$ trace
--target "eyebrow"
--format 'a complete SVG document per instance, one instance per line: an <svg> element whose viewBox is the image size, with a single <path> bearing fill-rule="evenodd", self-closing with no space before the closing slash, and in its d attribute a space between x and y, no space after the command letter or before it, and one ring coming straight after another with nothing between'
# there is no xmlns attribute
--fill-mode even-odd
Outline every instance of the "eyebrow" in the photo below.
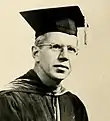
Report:
<svg viewBox="0 0 110 121"><path fill-rule="evenodd" d="M63 47L64 44L57 43L53 43L49 42L50 43L44 42L44 44L55 44L62 45ZM77 46L70 45L65 45L68 46L76 48L78 46L76 45ZM41 45L43 45L42 43Z"/></svg>

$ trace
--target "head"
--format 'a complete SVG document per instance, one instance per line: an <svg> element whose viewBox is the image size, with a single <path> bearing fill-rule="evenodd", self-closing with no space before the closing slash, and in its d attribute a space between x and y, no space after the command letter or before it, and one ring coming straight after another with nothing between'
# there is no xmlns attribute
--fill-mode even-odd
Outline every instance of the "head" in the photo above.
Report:
<svg viewBox="0 0 110 121"><path fill-rule="evenodd" d="M41 73L45 73L45 75L52 79L57 81L58 83L62 80L63 80L69 75L72 70L71 65L74 57L76 56L77 52L78 41L76 36L74 35L70 35L66 33L60 32L49 32L42 35L40 36L36 39L35 44L32 48L32 52L35 62L35 71L38 67L40 72Z"/></svg>
<svg viewBox="0 0 110 121"><path fill-rule="evenodd" d="M36 40L35 44L32 48L33 58L34 56L35 62L35 66L34 68L39 76L40 78L44 77L44 78L40 80L50 80L49 82L54 82L50 81L53 80L59 83L59 82L67 77L70 73L72 69L71 66L72 61L74 61L72 57L76 56L77 50L77 46L78 42L77 37L77 28L80 27L88 27L85 25L87 25L84 17L79 7L80 6L66 6L64 7L49 8L43 9L35 10L20 12L20 13L23 17L35 31ZM86 40L85 43L86 45Z"/></svg>

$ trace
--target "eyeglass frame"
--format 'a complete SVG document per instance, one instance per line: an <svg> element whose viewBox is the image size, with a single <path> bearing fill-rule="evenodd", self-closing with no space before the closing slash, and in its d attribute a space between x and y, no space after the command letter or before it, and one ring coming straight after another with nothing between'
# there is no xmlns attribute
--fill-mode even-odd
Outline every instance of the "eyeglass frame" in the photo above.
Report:
<svg viewBox="0 0 110 121"><path fill-rule="evenodd" d="M61 50L59 48L60 51L58 52L62 52L62 50L65 50L62 48L67 47L67 51L68 50L68 46L70 46L72 45L67 45L67 46L62 44L61 45L56 43L48 43L40 44L40 42L37 46L39 47L44 46L50 46L52 50L53 46L57 45L57 46L61 47ZM78 55L78 53L79 49L76 47L72 48L74 47L71 48L74 50L74 54ZM70 53L72 53L71 51ZM55 49L55 51L56 51L56 50Z"/></svg>

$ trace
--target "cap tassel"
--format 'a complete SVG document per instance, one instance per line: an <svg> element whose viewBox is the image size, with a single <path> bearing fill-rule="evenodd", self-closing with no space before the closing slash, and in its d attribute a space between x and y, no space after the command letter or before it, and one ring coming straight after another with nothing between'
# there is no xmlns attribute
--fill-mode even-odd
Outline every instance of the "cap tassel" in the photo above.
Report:
<svg viewBox="0 0 110 121"><path fill-rule="evenodd" d="M84 31L84 44L87 45L87 33L85 28Z"/></svg>
<svg viewBox="0 0 110 121"><path fill-rule="evenodd" d="M86 17L85 20L84 25L85 23L84 32L84 44L87 45L87 30L88 24L87 26Z"/></svg>

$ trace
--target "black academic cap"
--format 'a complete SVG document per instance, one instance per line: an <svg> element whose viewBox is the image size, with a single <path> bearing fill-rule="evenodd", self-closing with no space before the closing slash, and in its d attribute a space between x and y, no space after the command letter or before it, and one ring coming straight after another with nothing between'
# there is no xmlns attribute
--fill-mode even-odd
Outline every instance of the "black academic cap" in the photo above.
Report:
<svg viewBox="0 0 110 121"><path fill-rule="evenodd" d="M36 10L26 11L20 12L20 13L33 29L35 30L36 34L36 39L39 36L48 32L63 32L68 34L72 34L77 36L77 27L85 27L85 20L83 15L79 7L77 6L68 6L64 7L50 8L43 9L40 9Z"/></svg>

